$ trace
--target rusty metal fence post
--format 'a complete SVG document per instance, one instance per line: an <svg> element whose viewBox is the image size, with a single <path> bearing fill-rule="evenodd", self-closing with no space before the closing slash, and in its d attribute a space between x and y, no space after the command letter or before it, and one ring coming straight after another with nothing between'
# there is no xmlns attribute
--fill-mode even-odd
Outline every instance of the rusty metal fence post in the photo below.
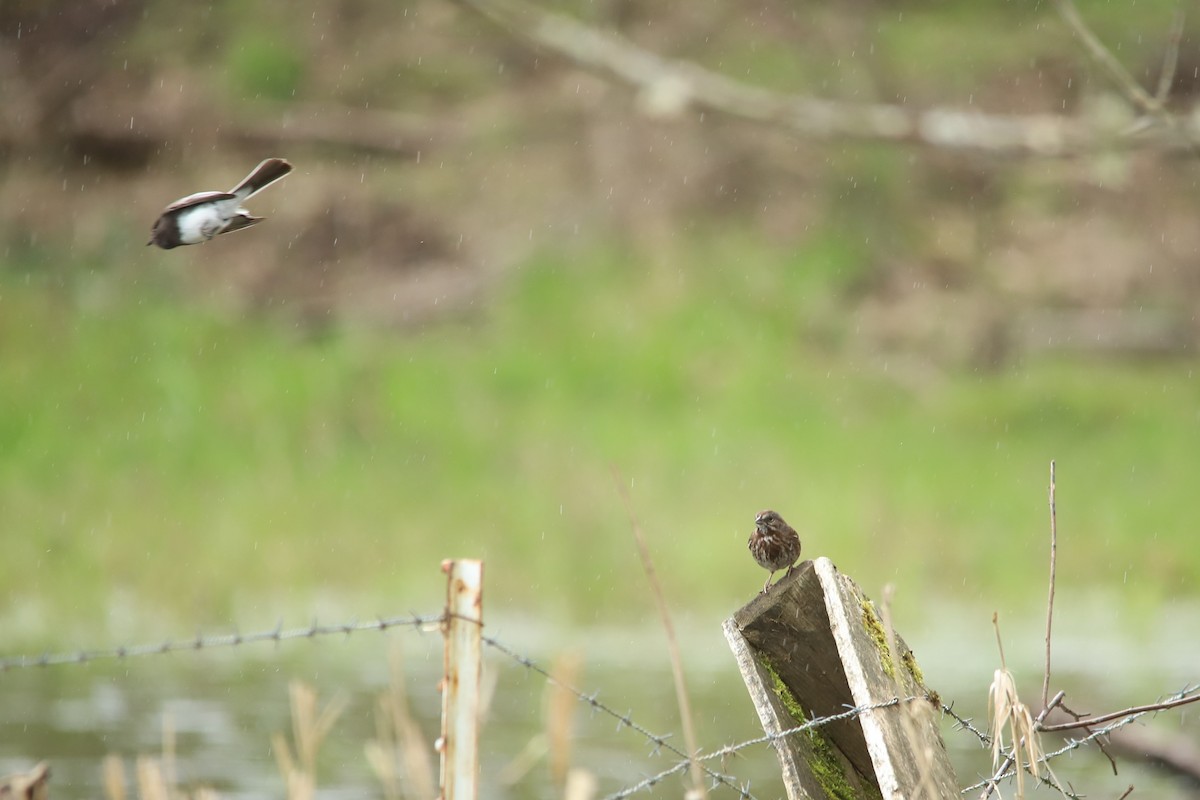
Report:
<svg viewBox="0 0 1200 800"><path fill-rule="evenodd" d="M465 559L443 561L442 569L448 576L447 598L444 629L445 642L442 687L442 731L438 746L441 756L441 800L477 800L479 770L478 735L481 706L480 694L482 615L482 561Z"/></svg>

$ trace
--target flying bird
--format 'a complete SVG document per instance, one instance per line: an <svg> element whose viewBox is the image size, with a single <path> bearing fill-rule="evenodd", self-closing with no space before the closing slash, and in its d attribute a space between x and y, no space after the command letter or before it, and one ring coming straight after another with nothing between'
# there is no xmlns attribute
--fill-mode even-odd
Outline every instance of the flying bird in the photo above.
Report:
<svg viewBox="0 0 1200 800"><path fill-rule="evenodd" d="M262 221L265 217L253 217L241 204L250 197L291 172L293 167L286 159L270 158L263 161L237 185L227 192L212 191L200 192L177 200L166 207L154 224L147 246L152 244L164 249L170 249L183 245L201 244L218 235L243 229Z"/></svg>

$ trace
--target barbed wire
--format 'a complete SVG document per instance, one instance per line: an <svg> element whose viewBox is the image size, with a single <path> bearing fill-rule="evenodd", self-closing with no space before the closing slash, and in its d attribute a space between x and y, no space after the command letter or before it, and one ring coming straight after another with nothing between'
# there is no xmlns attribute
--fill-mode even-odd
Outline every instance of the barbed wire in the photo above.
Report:
<svg viewBox="0 0 1200 800"><path fill-rule="evenodd" d="M856 707L848 707L845 711L811 720L797 726L772 734L767 734L732 745L727 745L712 753L700 757L701 761L728 755L751 746L769 743L773 744L799 733L815 729L825 725L859 716L870 711L897 706L915 700L924 700L925 696L910 696L903 699L896 697L888 700Z"/></svg>
<svg viewBox="0 0 1200 800"><path fill-rule="evenodd" d="M849 708L842 712L814 719L797 726L772 734L767 734L735 744L724 746L710 753L697 756L697 760L702 762L718 758L723 758L755 745L778 742L794 735L861 715L870 711L897 706L902 703L925 698L921 696L911 696L903 699L896 698L867 705ZM638 792L652 787L665 778L686 768L689 763L685 760L657 774L647 778L618 792L606 796L605 800L621 800Z"/></svg>
<svg viewBox="0 0 1200 800"><path fill-rule="evenodd" d="M482 634L483 643L575 697L582 704L617 721L617 731L627 727L653 744L650 756L666 751L679 759L665 769L606 796L604 800L621 800L654 787L670 776L681 773L695 760L715 787L723 785L735 791L742 800L757 800L747 784L738 785L734 776L712 769L705 762L728 757L753 746L776 743L792 736L867 713L930 697L917 695L848 708L841 712L814 719L789 729L724 746L707 753L697 753L694 759L667 740L675 734L656 734L633 719L631 711L622 713L598 699L598 691L587 693L559 679L531 658L520 653L494 637ZM209 636L201 634L189 638L105 648L0 657L0 673L21 669L89 664L94 661L200 651L266 642L276 642L406 628L422 631L439 630L447 619L443 614L382 617L367 621L352 620L333 624L321 624L314 620L309 626L285 629L281 621L275 628L246 634L238 633ZM1131 713L1104 727L1095 729L1082 739L1071 739L1062 747L1043 756L1039 763L1045 763L1085 746L1155 710L1149 709ZM985 747L991 747L992 738L976 727L971 720L956 713L951 705L939 703L941 711L955 721L954 729L970 732ZM964 795L984 787L994 780L1004 780L1014 776L1014 769L1010 769L999 776L990 776L961 790ZM1044 775L1038 775L1038 780L1071 798L1079 797ZM1200 690L1200 686L1189 686L1171 695L1168 701L1184 698Z"/></svg>
<svg viewBox="0 0 1200 800"><path fill-rule="evenodd" d="M603 713L617 720L617 731L626 727L638 733L654 745L651 756L663 750L678 756L681 760L660 776L664 777L686 768L691 760L685 752L666 741L672 734L663 735L655 734L631 718L631 712L621 713L598 700L598 692L586 693L562 681L530 658L519 653L493 637L483 634L482 642L526 668L540 675L547 681L569 693L596 712ZM738 786L732 777L718 772L702 764L705 774L713 780L713 786L724 785L736 791L743 800L757 800L746 786Z"/></svg>
<svg viewBox="0 0 1200 800"><path fill-rule="evenodd" d="M985 749L992 745L992 740L989 735L979 730L973 723L973 718L965 718L956 713L953 708L953 703L949 704L941 703L941 709L943 713L955 720L954 729L968 731L974 734Z"/></svg>
<svg viewBox="0 0 1200 800"><path fill-rule="evenodd" d="M1047 753L1038 762L1047 763L1054 759L1080 748L1118 729L1135 721L1144 715L1158 712L1150 709L1142 711L1134 712L1104 727L1095 729L1087 736L1081 739L1069 739L1065 745L1057 750ZM1011 769L1000 775L987 778L961 790L961 795L983 788L993 781L999 781L1015 776L1015 771ZM1200 686L1189 685L1169 697L1168 701L1184 698L1200 690ZM1042 782L1052 786L1060 791L1064 790L1041 776ZM1070 797L1077 797L1073 793L1063 792Z"/></svg>
<svg viewBox="0 0 1200 800"><path fill-rule="evenodd" d="M334 624L319 624L315 619L308 627L284 629L281 621L274 629L245 634L238 633L210 636L199 634L188 639L170 639L160 642L88 650L84 649L66 652L46 653L37 656L23 655L0 658L0 673L28 668L86 664L94 661L213 649L265 642L280 642L297 639L310 639L334 635L347 635L367 631L380 632L397 628L413 628L419 630L431 630L440 626L445 618L444 614L426 616L382 617L369 621L351 621Z"/></svg>

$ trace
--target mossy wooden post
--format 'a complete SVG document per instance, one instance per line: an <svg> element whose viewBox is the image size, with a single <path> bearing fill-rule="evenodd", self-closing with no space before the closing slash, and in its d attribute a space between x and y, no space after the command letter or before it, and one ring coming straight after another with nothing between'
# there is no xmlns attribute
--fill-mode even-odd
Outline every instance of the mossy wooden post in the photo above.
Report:
<svg viewBox="0 0 1200 800"><path fill-rule="evenodd" d="M873 605L851 579L840 573L827 558L801 563L792 574L736 612L722 626L766 733L777 734L813 719L899 698L902 702L775 741L789 800L804 798L905 798L959 798L959 789L939 731L937 699L926 688L912 651L895 635L897 658L893 658L885 630Z"/></svg>

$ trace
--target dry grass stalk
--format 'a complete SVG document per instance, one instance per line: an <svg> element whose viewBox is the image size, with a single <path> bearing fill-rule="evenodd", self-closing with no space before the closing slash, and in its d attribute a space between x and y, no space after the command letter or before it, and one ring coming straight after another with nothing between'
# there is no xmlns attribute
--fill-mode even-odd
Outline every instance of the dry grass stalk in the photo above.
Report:
<svg viewBox="0 0 1200 800"><path fill-rule="evenodd" d="M707 792L701 764L696 758L699 752L680 651L668 605L643 533L627 489L618 470L613 466L613 475L617 490L626 508L640 559L663 625L672 672L673 681L680 714L686 748L689 758L689 772L690 784L685 793L686 800L706 800Z"/></svg>
<svg viewBox="0 0 1200 800"><path fill-rule="evenodd" d="M402 651L397 643L389 653L390 678L388 691L379 696L376 711L376 739L366 743L367 759L381 784L386 800L435 800L437 790L432 759L432 746L425 738L411 711L406 689Z"/></svg>
<svg viewBox="0 0 1200 800"><path fill-rule="evenodd" d="M165 777L161 762L157 759L149 756L139 756L136 760L136 777L139 800L171 800L171 790Z"/></svg>
<svg viewBox="0 0 1200 800"><path fill-rule="evenodd" d="M578 652L572 651L557 656L550 668L551 680L547 681L543 707L544 729L530 738L524 747L498 774L497 779L502 785L511 786L523 779L542 759L547 758L551 781L558 791L570 794L571 758L575 714L578 707L576 696L566 687L578 685L582 672L583 659Z"/></svg>
<svg viewBox="0 0 1200 800"><path fill-rule="evenodd" d="M584 660L578 651L572 651L558 656L552 665L551 673L555 680L548 682L545 709L545 727L549 750L549 765L551 779L556 787L564 789L568 788L575 716L578 706L576 697L564 687L580 685Z"/></svg>
<svg viewBox="0 0 1200 800"><path fill-rule="evenodd" d="M500 785L508 787L513 786L525 778L536 765L540 761L547 755L549 749L545 732L539 732L531 737L522 750L497 773L496 780Z"/></svg>
<svg viewBox="0 0 1200 800"><path fill-rule="evenodd" d="M135 762L135 778L138 800L217 800L217 793L206 787L199 787L189 792L179 788L176 765L176 740L174 727L170 715L164 715L162 733L162 750L160 758L144 755L138 756ZM102 766L102 779L106 800L126 800L127 790L125 767L120 757L111 754L105 757Z"/></svg>
<svg viewBox="0 0 1200 800"><path fill-rule="evenodd" d="M576 652L557 656L550 668L551 679L547 682L543 713L544 729L530 738L524 747L497 775L498 782L505 786L513 786L527 776L541 760L548 758L551 779L557 789L570 792L568 785L573 722L577 705L575 697L566 687L578 684L582 669L582 659Z"/></svg>
<svg viewBox="0 0 1200 800"><path fill-rule="evenodd" d="M593 800L597 791L597 780L594 774L587 770L576 768L568 771L564 796L565 800Z"/></svg>
<svg viewBox="0 0 1200 800"><path fill-rule="evenodd" d="M123 763L119 757L109 753L104 759L102 768L104 789L105 797L109 800L126 800L126 779Z"/></svg>
<svg viewBox="0 0 1200 800"><path fill-rule="evenodd" d="M335 697L323 710L318 711L318 699L316 691L306 683L294 680L288 685L292 717L294 753L283 735L277 732L271 736L272 746L280 772L286 783L288 800L311 800L315 797L317 756L322 742L346 706L346 699L342 696Z"/></svg>
<svg viewBox="0 0 1200 800"><path fill-rule="evenodd" d="M50 774L50 769L48 763L43 761L38 763L28 772L9 775L0 779L0 799L5 800L48 800L48 781Z"/></svg>
<svg viewBox="0 0 1200 800"><path fill-rule="evenodd" d="M1036 778L1040 778L1040 764L1043 754L1032 717L1026 705L1020 701L1012 674L1007 670L998 623L998 615L994 614L993 619L1000 654L1001 668L996 670L988 694L988 708L992 741L993 774L998 776L1003 770L1001 764L1011 759L1016 777L1018 799L1025 797L1024 777L1026 769ZM1011 751L1009 755L1004 754L1004 737L1007 730Z"/></svg>

